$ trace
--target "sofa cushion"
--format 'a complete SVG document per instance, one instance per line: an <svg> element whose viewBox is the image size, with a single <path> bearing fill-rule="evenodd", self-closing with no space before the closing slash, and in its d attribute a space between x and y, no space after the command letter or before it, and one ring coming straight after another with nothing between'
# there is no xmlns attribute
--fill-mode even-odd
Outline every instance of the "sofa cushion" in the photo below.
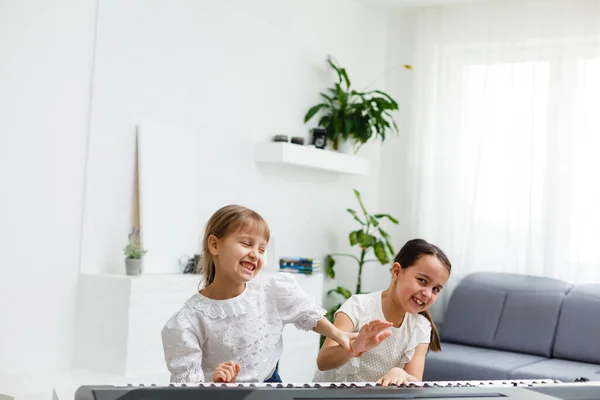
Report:
<svg viewBox="0 0 600 400"><path fill-rule="evenodd" d="M494 380L509 379L512 371L518 368L545 360L543 357L491 349L481 348L452 343L442 342L442 352L435 353L429 352L426 359L423 380L427 381L446 380Z"/></svg>
<svg viewBox="0 0 600 400"><path fill-rule="evenodd" d="M552 357L591 363L600 364L600 347L598 343L600 336L600 284L583 284L577 286L565 297L557 328Z"/></svg>
<svg viewBox="0 0 600 400"><path fill-rule="evenodd" d="M568 283L550 278L516 274L483 272L470 274L463 279L452 294L444 320L442 335L444 341L490 348L497 348L528 353L537 355L550 356L557 321L564 296L573 286Z"/></svg>
<svg viewBox="0 0 600 400"><path fill-rule="evenodd" d="M443 330L441 334L445 341L484 347L492 345L497 323L501 314L506 295L505 291L492 289L486 286L473 285L469 282L465 282L468 276L457 286L451 296L444 319Z"/></svg>
<svg viewBox="0 0 600 400"><path fill-rule="evenodd" d="M565 294L561 292L508 292L503 310L493 342L493 347L495 348L538 355L547 357L551 356L553 342L560 311Z"/></svg>
<svg viewBox="0 0 600 400"><path fill-rule="evenodd" d="M591 380L600 381L600 365L591 364L557 359L548 359L517 368L510 375L510 379L537 379L542 378L559 380L565 382L571 382L580 377L585 377Z"/></svg>

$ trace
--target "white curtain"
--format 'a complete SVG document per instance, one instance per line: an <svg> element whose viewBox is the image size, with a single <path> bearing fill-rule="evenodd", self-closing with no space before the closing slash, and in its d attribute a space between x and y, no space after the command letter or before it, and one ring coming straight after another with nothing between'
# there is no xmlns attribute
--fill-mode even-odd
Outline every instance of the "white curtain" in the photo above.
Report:
<svg viewBox="0 0 600 400"><path fill-rule="evenodd" d="M554 277L574 282L600 282L600 1L552 1L501 0L426 8L411 11L416 19L412 112L406 145L407 156L402 165L406 174L406 207L401 213L406 235L426 237L447 251L453 263L453 276L461 276L474 271L504 271Z"/></svg>

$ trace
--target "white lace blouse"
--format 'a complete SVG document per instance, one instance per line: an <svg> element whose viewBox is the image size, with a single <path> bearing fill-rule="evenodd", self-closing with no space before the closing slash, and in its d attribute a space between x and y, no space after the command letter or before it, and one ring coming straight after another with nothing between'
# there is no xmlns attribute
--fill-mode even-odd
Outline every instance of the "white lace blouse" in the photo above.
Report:
<svg viewBox="0 0 600 400"><path fill-rule="evenodd" d="M391 369L395 367L403 368L412 359L415 349L420 343L430 343L431 324L423 315L407 313L399 328L389 328L393 334L376 347L357 358L352 358L345 364L336 369L325 371L317 371L313 379L316 382L375 382ZM342 312L348 315L352 321L355 333L366 323L372 320L385 320L382 307L382 291L366 294L354 295L344 303L336 313Z"/></svg>
<svg viewBox="0 0 600 400"><path fill-rule="evenodd" d="M308 330L313 329L326 311L315 305L311 298L300 288L292 275L284 273L277 273L266 278L259 276L246 284L245 290L237 297L225 300L212 300L198 293L191 297L176 314L169 319L162 331L163 346L167 367L171 373L171 382L200 382L211 381L214 369L223 362L232 361L240 365L241 369L236 382L262 382L272 375L283 350L282 333L285 324L292 323L299 329Z"/></svg>

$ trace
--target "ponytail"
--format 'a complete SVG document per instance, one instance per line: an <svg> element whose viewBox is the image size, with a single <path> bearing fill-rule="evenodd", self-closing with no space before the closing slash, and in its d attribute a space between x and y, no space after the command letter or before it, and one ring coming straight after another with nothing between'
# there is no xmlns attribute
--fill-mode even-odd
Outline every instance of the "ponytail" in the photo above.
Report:
<svg viewBox="0 0 600 400"><path fill-rule="evenodd" d="M208 286L214 281L215 275L215 267L214 260L212 254L208 250L208 248L204 249L205 244L203 242L203 255L198 261L196 265L196 273L202 274L204 281L204 287Z"/></svg>
<svg viewBox="0 0 600 400"><path fill-rule="evenodd" d="M421 315L422 315L430 322L431 326L430 342L429 347L429 351L437 352L441 351L441 342L439 334L437 329L428 310L426 310L419 313Z"/></svg>

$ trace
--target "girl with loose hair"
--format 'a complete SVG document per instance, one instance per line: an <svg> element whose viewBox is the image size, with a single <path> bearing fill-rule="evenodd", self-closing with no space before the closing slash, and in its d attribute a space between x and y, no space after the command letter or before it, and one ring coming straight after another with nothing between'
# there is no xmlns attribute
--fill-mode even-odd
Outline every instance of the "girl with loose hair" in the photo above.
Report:
<svg viewBox="0 0 600 400"><path fill-rule="evenodd" d="M275 367L283 351L282 332L285 324L293 323L298 329L314 331L327 337L339 346L342 351L354 354L350 349L349 340L357 338L353 351L367 351L385 338L388 334L379 331L389 326L387 322L373 321L359 334L340 330L323 317L325 310L313 303L308 296L300 289L292 275L283 273L274 274L265 279L254 279L263 266L270 234L268 223L257 212L238 205L228 205L215 212L207 223L202 243L202 252L197 270L204 278L204 287L187 301L179 311L169 319L162 331L162 337L166 363L171 375L171 382L195 383L208 381L219 382L282 382Z"/></svg>
<svg viewBox="0 0 600 400"><path fill-rule="evenodd" d="M431 318L428 310L435 303L441 290L448 280L451 269L450 261L440 248L422 239L414 239L407 242L395 257L391 270L392 280L388 289L371 293L354 295L343 304L335 315L335 326L344 331L357 332L369 319L389 320L392 324L390 337L381 346L354 356L345 351L336 343L326 339L319 353L317 362L319 370L314 377L314 381L335 381L376 382L386 386L390 384L399 384L422 380L426 353L430 350L441 351L439 334ZM354 342L350 341L351 348Z"/></svg>

